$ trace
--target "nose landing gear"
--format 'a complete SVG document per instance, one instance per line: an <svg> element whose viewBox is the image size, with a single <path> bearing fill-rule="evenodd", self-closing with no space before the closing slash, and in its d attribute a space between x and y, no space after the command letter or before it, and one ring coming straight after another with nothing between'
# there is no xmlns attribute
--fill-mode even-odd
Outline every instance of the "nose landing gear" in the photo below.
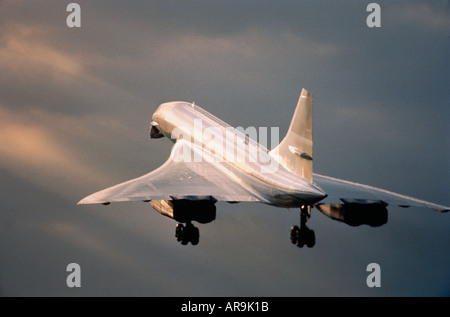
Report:
<svg viewBox="0 0 450 317"><path fill-rule="evenodd" d="M291 226L291 242L301 248L305 245L310 248L315 245L315 234L313 230L309 229L306 225L307 219L309 219L311 214L310 215L311 206L301 205L300 222L300 228L297 226Z"/></svg>

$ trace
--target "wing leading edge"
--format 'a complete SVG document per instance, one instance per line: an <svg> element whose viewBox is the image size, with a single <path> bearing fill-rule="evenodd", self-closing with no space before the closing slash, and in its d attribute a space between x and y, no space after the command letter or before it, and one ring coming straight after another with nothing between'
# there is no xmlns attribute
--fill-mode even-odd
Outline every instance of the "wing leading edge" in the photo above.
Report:
<svg viewBox="0 0 450 317"><path fill-rule="evenodd" d="M327 194L328 196L318 203L321 204L358 204L362 205L371 204L397 205L403 207L411 207L409 206L431 208L440 212L446 212L450 210L450 207L436 204L422 200L381 189L370 186L347 181L334 178L317 174L314 174L314 182L318 184Z"/></svg>
<svg viewBox="0 0 450 317"><path fill-rule="evenodd" d="M218 201L243 201L264 202L266 201L250 188L241 182L238 176L239 171L230 172L233 168L228 162L216 162L213 158L208 159L205 153L199 153L203 156L201 162L183 160L183 151L190 151L190 158L195 157L195 152L202 151L189 142L182 140L178 140L173 147L169 159L157 169L147 174L132 180L116 185L93 194L81 200L78 204L105 204L113 202L134 201L164 200L181 199L197 200L214 199Z"/></svg>

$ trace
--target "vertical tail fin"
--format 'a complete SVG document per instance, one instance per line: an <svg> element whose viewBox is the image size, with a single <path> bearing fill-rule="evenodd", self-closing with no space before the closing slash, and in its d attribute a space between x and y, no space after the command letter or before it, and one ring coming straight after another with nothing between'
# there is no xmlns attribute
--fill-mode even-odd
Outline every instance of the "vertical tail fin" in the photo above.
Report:
<svg viewBox="0 0 450 317"><path fill-rule="evenodd" d="M287 133L283 140L275 149L270 152L270 155L283 166L295 174L300 176L310 181L313 180L312 143L312 115L313 95L304 88L301 93L300 97Z"/></svg>

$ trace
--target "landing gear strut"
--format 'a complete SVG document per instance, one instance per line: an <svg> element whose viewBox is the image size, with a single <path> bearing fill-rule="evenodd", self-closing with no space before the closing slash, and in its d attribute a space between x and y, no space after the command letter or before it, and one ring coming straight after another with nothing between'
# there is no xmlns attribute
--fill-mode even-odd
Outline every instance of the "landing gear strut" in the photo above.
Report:
<svg viewBox="0 0 450 317"><path fill-rule="evenodd" d="M190 241L193 245L197 245L199 242L199 229L193 226L191 222L187 222L185 227L183 224L179 223L176 225L175 236L177 240L177 241L181 242L182 245L187 245Z"/></svg>
<svg viewBox="0 0 450 317"><path fill-rule="evenodd" d="M311 215L311 206L303 205L301 206L300 221L300 228L297 226L291 226L291 242L301 248L306 244L310 248L315 245L315 234L313 230L309 229L306 225L307 219L309 219Z"/></svg>

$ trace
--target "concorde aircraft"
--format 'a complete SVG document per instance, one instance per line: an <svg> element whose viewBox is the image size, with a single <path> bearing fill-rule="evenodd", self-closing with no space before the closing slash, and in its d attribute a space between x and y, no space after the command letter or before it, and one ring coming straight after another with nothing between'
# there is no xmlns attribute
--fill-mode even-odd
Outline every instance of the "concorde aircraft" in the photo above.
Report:
<svg viewBox="0 0 450 317"><path fill-rule="evenodd" d="M81 200L78 204L100 204L107 205L112 202L135 201L147 202L160 213L177 221L175 235L178 241L185 245L190 242L195 246L199 241L199 231L191 222L208 223L216 218L216 202L221 201L232 203L243 202L258 202L285 208L300 208L300 227L294 225L291 229L291 241L298 246L312 247L315 243L314 232L305 226L313 206L328 216L351 225L358 225L364 223L377 227L387 222L387 205L394 205L405 207L411 206L432 208L440 212L449 211L449 207L436 204L373 187L313 173L312 131L313 95L303 88L286 135L282 141L271 151L238 129L232 127L195 104L186 102L170 102L161 104L153 114L150 126L150 138L168 137L175 143L168 160L156 170L137 178L100 191Z"/></svg>

